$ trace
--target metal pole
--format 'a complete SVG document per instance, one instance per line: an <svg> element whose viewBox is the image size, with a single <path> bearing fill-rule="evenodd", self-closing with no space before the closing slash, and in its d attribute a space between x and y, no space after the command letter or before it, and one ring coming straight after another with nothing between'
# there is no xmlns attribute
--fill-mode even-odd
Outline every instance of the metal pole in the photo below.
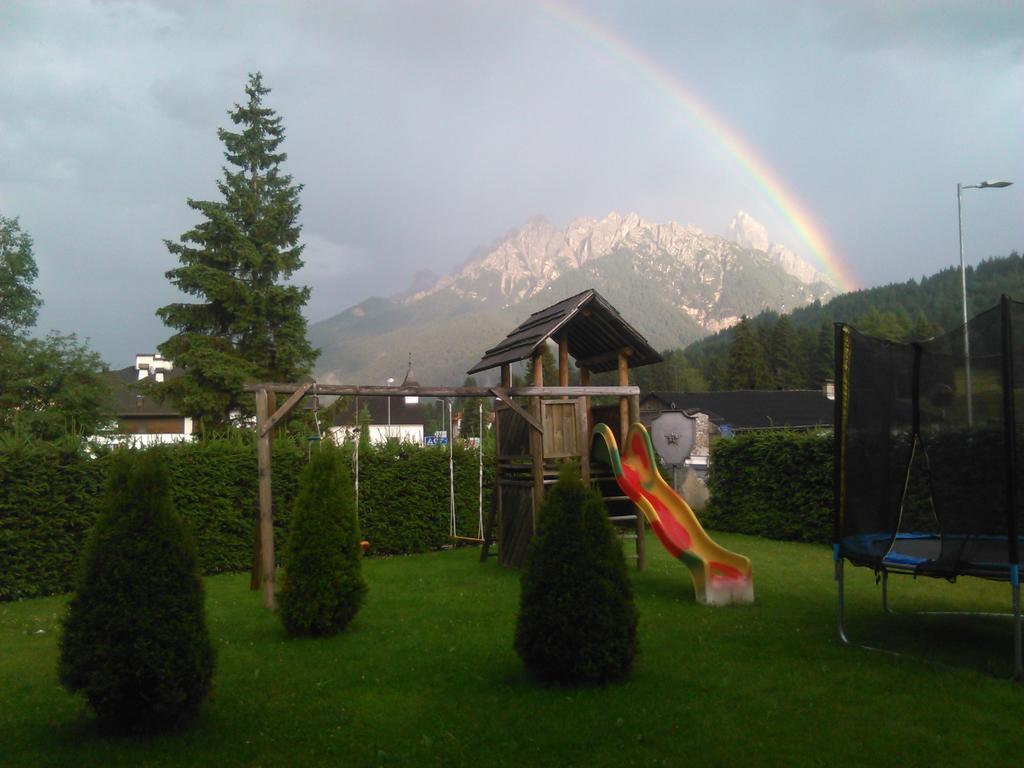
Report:
<svg viewBox="0 0 1024 768"><path fill-rule="evenodd" d="M849 644L849 640L845 631L844 624L844 562L837 545L834 546L835 569L835 579L837 583L837 627L840 640L845 644Z"/></svg>
<svg viewBox="0 0 1024 768"><path fill-rule="evenodd" d="M452 402L449 398L448 402L449 420L449 435L448 439L449 455L450 506L451 535L454 537L457 533L457 522L455 501L454 478L453 455L453 428L454 430L453 417Z"/></svg>
<svg viewBox="0 0 1024 768"><path fill-rule="evenodd" d="M479 444L478 445L478 488L479 492L478 509L478 535L482 540L483 536L483 515L482 511L483 491L483 465L482 461L483 443L483 423L482 418L483 410L481 401L478 405Z"/></svg>
<svg viewBox="0 0 1024 768"><path fill-rule="evenodd" d="M959 248L961 275L962 304L964 336L965 374L965 386L967 402L967 409L968 427L973 426L972 381L970 363L970 347L968 327L968 320L963 228L962 189L977 189L1004 188L1012 185L1012 182L1001 180L988 180L975 184L967 184L957 183L958 213Z"/></svg>
<svg viewBox="0 0 1024 768"><path fill-rule="evenodd" d="M1024 680L1024 660L1022 660L1022 637L1019 570L1013 565L1013 572L1011 576L1014 631L1014 651L1015 665L1014 680L1019 682Z"/></svg>
<svg viewBox="0 0 1024 768"><path fill-rule="evenodd" d="M963 331L965 369L965 389L967 408L967 418L969 427L973 426L972 382L970 360L970 346L968 324L968 318L964 248L962 201L962 194L963 184L957 183L958 214L959 251L961 274Z"/></svg>

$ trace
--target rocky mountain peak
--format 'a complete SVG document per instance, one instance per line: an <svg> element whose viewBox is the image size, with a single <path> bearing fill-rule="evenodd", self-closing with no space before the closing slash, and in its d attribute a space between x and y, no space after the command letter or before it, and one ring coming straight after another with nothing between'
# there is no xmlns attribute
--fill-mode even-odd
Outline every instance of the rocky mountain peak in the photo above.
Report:
<svg viewBox="0 0 1024 768"><path fill-rule="evenodd" d="M424 380L451 381L479 359L479 354L532 312L586 289L595 287L659 349L675 348L736 323L742 314L753 315L766 308L793 308L832 295L832 290L811 266L780 245L771 243L764 227L742 211L732 222L729 238L708 234L693 226L648 221L635 212L610 212L602 218L579 217L560 229L540 215L478 252L448 275L429 283L429 276L421 274L414 280L414 292L386 299L369 300L311 328L311 336L322 350L320 373L349 377L358 372L365 381L393 375L405 364L397 350L416 349Z"/></svg>
<svg viewBox="0 0 1024 768"><path fill-rule="evenodd" d="M768 237L766 228L747 213L740 209L730 223L728 231L730 239L744 247L767 252L771 246L771 242Z"/></svg>
<svg viewBox="0 0 1024 768"><path fill-rule="evenodd" d="M733 218L728 228L728 237L742 247L764 252L787 273L797 278L806 284L821 283L834 287L831 279L784 246L770 241L765 226L741 209Z"/></svg>

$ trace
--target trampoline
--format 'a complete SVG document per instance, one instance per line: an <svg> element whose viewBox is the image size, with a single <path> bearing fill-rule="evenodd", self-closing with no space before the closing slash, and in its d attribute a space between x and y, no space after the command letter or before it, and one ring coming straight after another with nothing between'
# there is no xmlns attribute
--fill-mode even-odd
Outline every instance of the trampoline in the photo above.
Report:
<svg viewBox="0 0 1024 768"><path fill-rule="evenodd" d="M867 336L844 324L836 324L835 479L833 551L838 592L838 627L841 640L849 642L844 625L844 562L873 569L881 577L883 606L887 609L888 575L901 574L950 579L969 576L1008 582L1014 637L1014 664L1016 680L1024 675L1022 660L1019 557L1024 541L1024 516L1020 501L1021 470L1017 458L1017 401L1024 393L1014 380L1014 370L1024 370L1024 345L1013 336L1024 317L1024 305L1004 296L997 306L971 319L966 326L926 341L900 344Z"/></svg>

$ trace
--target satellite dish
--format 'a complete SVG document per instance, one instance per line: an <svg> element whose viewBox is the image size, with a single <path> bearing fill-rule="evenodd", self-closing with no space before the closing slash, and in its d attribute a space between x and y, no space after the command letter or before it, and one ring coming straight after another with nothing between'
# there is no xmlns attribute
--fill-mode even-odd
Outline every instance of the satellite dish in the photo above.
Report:
<svg viewBox="0 0 1024 768"><path fill-rule="evenodd" d="M696 432L695 419L679 411L665 411L652 421L651 436L653 445L666 466L681 466L689 456L694 445Z"/></svg>

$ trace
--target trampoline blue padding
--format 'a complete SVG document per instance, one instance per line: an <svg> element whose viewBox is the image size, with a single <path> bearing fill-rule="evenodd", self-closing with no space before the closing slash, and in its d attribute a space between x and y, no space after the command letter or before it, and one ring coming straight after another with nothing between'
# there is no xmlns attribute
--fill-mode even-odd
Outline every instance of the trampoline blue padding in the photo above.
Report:
<svg viewBox="0 0 1024 768"><path fill-rule="evenodd" d="M846 536L841 543L841 554L856 565L942 577L954 576L959 574L1004 580L1010 578L1012 565L1009 561L1007 538L993 535L978 536L950 535L944 537L936 533L918 532L899 533L894 538L891 533L877 532ZM1024 537L1019 537L1019 542L1024 548Z"/></svg>

